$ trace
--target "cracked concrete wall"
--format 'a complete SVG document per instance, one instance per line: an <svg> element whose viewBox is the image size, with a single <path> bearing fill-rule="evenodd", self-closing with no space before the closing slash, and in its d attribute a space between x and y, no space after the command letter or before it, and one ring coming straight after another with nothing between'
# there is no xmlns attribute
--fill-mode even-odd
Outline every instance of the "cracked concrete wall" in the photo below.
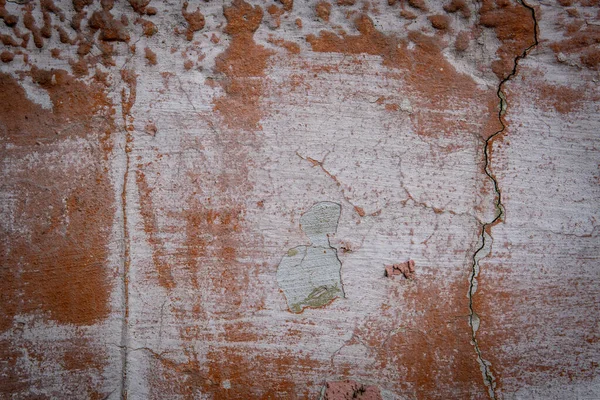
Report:
<svg viewBox="0 0 600 400"><path fill-rule="evenodd" d="M1 143L0 398L162 399L345 398L394 399L600 399L599 357L600 305L598 220L600 216L599 106L600 16L598 1L419 0L253 1L67 0L0 1L0 137ZM312 255L293 263L295 248Z"/></svg>

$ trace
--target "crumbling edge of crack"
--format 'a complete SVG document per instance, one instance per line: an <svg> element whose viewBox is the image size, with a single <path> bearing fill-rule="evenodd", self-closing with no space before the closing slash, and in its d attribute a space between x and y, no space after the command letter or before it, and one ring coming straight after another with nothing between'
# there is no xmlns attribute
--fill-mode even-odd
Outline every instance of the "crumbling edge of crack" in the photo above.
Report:
<svg viewBox="0 0 600 400"><path fill-rule="evenodd" d="M483 377L484 383L487 387L490 398L496 400L496 380L491 369L491 363L483 358L476 336L480 323L480 319L474 309L473 296L477 289L477 278L479 274L479 260L490 254L493 241L491 234L491 229L496 223L501 222L505 214L501 192L498 182L490 168L490 147L494 139L505 132L506 128L503 118L507 108L507 99L502 87L516 75L520 60L525 58L533 48L539 44L538 37L538 31L539 27L534 8L522 0L517 0L518 3L530 11L534 26L534 43L529 46L519 55L515 58L512 71L498 84L497 95L500 101L500 108L498 114L498 118L502 128L486 139L484 146L484 172L493 183L496 199L495 203L496 213L493 221L481 224L480 244L472 257L472 268L469 277L469 290L467 295L469 300L469 325L471 329L471 342L474 347Z"/></svg>

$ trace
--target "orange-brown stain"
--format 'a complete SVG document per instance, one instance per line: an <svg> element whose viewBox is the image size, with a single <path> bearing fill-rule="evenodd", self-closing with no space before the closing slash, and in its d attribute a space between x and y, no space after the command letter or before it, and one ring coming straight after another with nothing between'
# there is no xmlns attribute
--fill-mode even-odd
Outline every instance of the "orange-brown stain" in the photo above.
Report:
<svg viewBox="0 0 600 400"><path fill-rule="evenodd" d="M568 86L554 84L536 83L539 99L537 103L542 109L547 111L552 109L561 114L569 114L582 108L586 100L586 92L584 88L574 89Z"/></svg>
<svg viewBox="0 0 600 400"><path fill-rule="evenodd" d="M555 274L542 267L528 274L528 280L536 281L535 285L523 285L523 273L515 262L510 260L511 254L504 253L496 256L494 262L483 266L478 281L478 289L474 297L483 328L477 334L479 346L486 359L491 362L496 375L511 377L510 381L498 379L496 393L511 393L523 387L537 387L545 385L549 379L566 384L570 382L592 382L597 375L599 365L593 356L598 353L595 341L590 339L598 335L596 320L587 316L596 315L596 302L590 295L594 290L592 281L570 273L555 279L548 275ZM526 353L512 350L516 348L524 348ZM532 251L531 246L527 245L527 255ZM533 249L535 255L540 251L540 247ZM529 346L534 341L537 345ZM513 243L512 249L517 249Z"/></svg>
<svg viewBox="0 0 600 400"><path fill-rule="evenodd" d="M597 13L595 17L589 18L580 18L577 12L567 10L568 17L566 21L558 19L558 28L564 32L565 39L550 43L549 47L556 53L558 58L561 53L565 55L577 55L582 66L594 70L598 70L600 66L600 50L597 45L600 41L600 27L598 21L600 21L600 13ZM591 7L598 6L599 1L587 2L586 6Z"/></svg>
<svg viewBox="0 0 600 400"><path fill-rule="evenodd" d="M299 54L300 52L300 46L296 43L279 38L269 37L268 42L281 47L285 49L288 52L292 54Z"/></svg>
<svg viewBox="0 0 600 400"><path fill-rule="evenodd" d="M418 134L426 136L450 136L456 132L477 131L485 139L501 128L497 115L498 99L494 90L481 89L470 76L457 71L445 58L438 39L416 32L410 32L407 40L391 35L386 35L377 30L369 17L363 14L354 21L359 34L339 36L332 32L321 31L319 36L308 35L306 39L314 51L348 54L368 54L381 56L383 65L393 70L401 70L402 74L396 74L417 94L415 112L410 116ZM458 119L453 115L445 114L453 110L457 113L464 112L467 108L470 113L477 113L481 118ZM473 111L472 104L481 105L479 111ZM408 40L414 44L414 49L408 50Z"/></svg>
<svg viewBox="0 0 600 400"><path fill-rule="evenodd" d="M326 22L328 22L330 17L331 11L331 5L329 2L322 0L317 3L315 7L315 11L318 17L322 20Z"/></svg>
<svg viewBox="0 0 600 400"><path fill-rule="evenodd" d="M34 151L52 157L53 148L67 138L83 137L100 150L95 159L99 168L81 171L67 167L58 156L56 168L44 168L40 171L22 171L4 182L12 187L16 204L13 217L19 221L20 230L5 232L1 245L3 264L1 285L3 313L0 322L0 332L8 329L12 323L12 317L17 314L44 313L50 319L66 324L90 325L107 317L110 310L108 303L111 288L110 271L107 265L108 245L114 210L112 190L105 161L112 148L109 136L112 129L112 108L100 85L87 85L77 81L62 70L47 71L34 69L31 75L34 81L49 94L53 105L51 112L28 100L23 89L15 79L7 75L0 75L0 112L4 126L3 142L15 144L15 150L3 150L6 156L17 157ZM24 172L27 176L19 178Z"/></svg>
<svg viewBox="0 0 600 400"><path fill-rule="evenodd" d="M201 394L217 399L268 399L287 398L292 399L311 398L311 393L308 388L316 383L309 381L304 385L298 385L290 371L296 371L296 373L311 372L318 368L323 369L327 364L293 351L273 350L267 353L263 350L243 347L222 347L208 351L206 360L201 363L191 350L185 350L184 354L189 361L181 363L173 361L166 357L156 357L152 367L157 373L153 374L151 398L158 398L166 392L178 395L185 399L195 399ZM228 387L223 384L229 382Z"/></svg>
<svg viewBox="0 0 600 400"><path fill-rule="evenodd" d="M383 305L381 314L373 318L356 330L355 334L372 349L376 363L371 367L377 370L384 370L394 368L402 379L395 382L395 391L411 393L418 399L487 398L487 392L471 341L471 331L467 321L468 299L466 295L469 285L468 279L430 276L421 276L412 281L394 281L389 296L389 303ZM395 324L398 314L410 314L404 325Z"/></svg>
<svg viewBox="0 0 600 400"><path fill-rule="evenodd" d="M150 49L150 48L147 47L144 49L145 53L145 57L147 61L148 65L155 66L153 65L157 65L157 56L155 52Z"/></svg>
<svg viewBox="0 0 600 400"><path fill-rule="evenodd" d="M437 14L439 15L433 15L428 17L428 19L431 23L432 27L438 30L447 30L450 26L450 21L449 16Z"/></svg>
<svg viewBox="0 0 600 400"><path fill-rule="evenodd" d="M184 1L182 8L182 14L188 25L186 32L186 39L189 41L193 40L194 33L203 29L205 25L205 16L201 13L199 8L192 12L188 12L188 1Z"/></svg>
<svg viewBox="0 0 600 400"><path fill-rule="evenodd" d="M224 13L227 23L224 32L229 35L231 39L229 47L217 57L215 67L217 73L223 74L224 78L221 85L225 93L214 101L215 109L223 116L225 124L231 128L253 131L261 128L259 122L262 116L260 105L260 98L263 92L264 78L268 59L274 53L255 43L253 36L263 19L263 10L258 6L253 6L242 0L234 0L232 5L224 8Z"/></svg>
<svg viewBox="0 0 600 400"><path fill-rule="evenodd" d="M172 273L171 266L167 260L167 253L160 235L160 228L156 213L156 208L152 196L152 189L149 185L140 164L136 173L136 182L139 194L140 212L142 219L144 232L146 233L149 243L152 249L152 261L157 274L158 284L167 289L171 289L175 287L175 282Z"/></svg>
<svg viewBox="0 0 600 400"><path fill-rule="evenodd" d="M471 16L471 12L468 6L465 1L466 0L451 0L448 4L444 5L443 10L449 13L453 13L460 12L461 14L464 18L468 18Z"/></svg>
<svg viewBox="0 0 600 400"><path fill-rule="evenodd" d="M37 86L47 92L52 102L52 110L45 109L29 100L18 80L0 73L0 119L2 123L2 153L6 160L13 160L20 168L5 176L5 190L10 190L14 205L10 215L18 224L18 229L3 231L0 243L0 256L3 267L0 271L0 333L13 328L17 333L25 326L12 320L16 316L27 316L60 324L87 326L102 322L112 312L109 302L113 285L114 270L108 265L109 244L115 210L113 189L108 174L108 157L112 151L113 109L100 83L81 83L62 70L47 71L34 68L29 74ZM0 396L26 392L38 384L28 378L30 371L19 360L24 357L41 367L53 363L69 370L103 369L105 365L105 349L85 348L86 344L74 337L70 342L54 344L51 350L32 346L26 341L14 338L0 341L0 357L3 361ZM60 149L75 139L84 140L91 151L92 164L86 164L83 168L70 166L71 162ZM98 393L94 382L81 382L81 388L92 398ZM34 154L41 158L38 164L19 161Z"/></svg>
<svg viewBox="0 0 600 400"><path fill-rule="evenodd" d="M501 44L496 53L499 59L492 62L492 70L500 80L506 79L510 74L514 67L515 58L523 53L525 49L534 44L534 21L530 10L523 6L515 3L502 0L484 0L479 11L480 18L479 23L482 26L494 29L495 34Z"/></svg>

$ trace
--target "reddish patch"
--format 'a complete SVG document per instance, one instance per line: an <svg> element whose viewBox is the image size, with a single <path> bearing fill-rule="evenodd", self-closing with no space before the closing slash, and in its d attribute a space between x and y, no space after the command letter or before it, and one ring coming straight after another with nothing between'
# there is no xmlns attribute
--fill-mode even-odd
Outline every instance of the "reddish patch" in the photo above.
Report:
<svg viewBox="0 0 600 400"><path fill-rule="evenodd" d="M136 182L139 193L140 211L142 218L143 228L148 238L148 242L152 248L152 260L158 276L158 283L163 287L169 290L174 288L175 284L170 265L166 260L167 253L164 248L164 244L159 234L160 232L159 226L152 197L152 190L148 184L145 174L139 169L136 172Z"/></svg>
<svg viewBox="0 0 600 400"><path fill-rule="evenodd" d="M420 10L426 12L428 11L428 7L426 5L425 0L408 0L408 4L412 7Z"/></svg>
<svg viewBox="0 0 600 400"><path fill-rule="evenodd" d="M479 12L480 16L479 24L484 27L494 29L496 36L501 43L496 53L499 58L492 63L492 70L500 80L506 79L513 70L516 57L522 54L526 49L534 44L534 21L530 10L523 6L515 3L501 0L484 0Z"/></svg>
<svg viewBox="0 0 600 400"><path fill-rule="evenodd" d="M128 42L130 38L126 28L122 22L115 19L108 9L100 10L94 12L88 22L89 26L93 31L100 30L100 40L109 41L115 41Z"/></svg>
<svg viewBox="0 0 600 400"><path fill-rule="evenodd" d="M407 10L403 10L400 12L400 16L404 18L409 20L413 20L417 18L417 15Z"/></svg>
<svg viewBox="0 0 600 400"><path fill-rule="evenodd" d="M565 33L566 39L550 44L550 47L557 55L562 53L566 55L573 54L578 55L580 61L583 66L594 70L598 70L600 66L600 27L598 23L600 19L600 13L590 21L579 19L570 24L564 25L562 27Z"/></svg>
<svg viewBox="0 0 600 400"><path fill-rule="evenodd" d="M151 50L150 48L146 47L145 50L145 58L147 59L148 65L154 66L152 65L157 65L157 58L156 53Z"/></svg>
<svg viewBox="0 0 600 400"><path fill-rule="evenodd" d="M460 12L461 14L464 18L468 18L471 16L471 12L468 6L465 1L466 0L451 0L448 4L444 6L444 10L449 13L453 13Z"/></svg>
<svg viewBox="0 0 600 400"><path fill-rule="evenodd" d="M143 19L139 18L141 19L136 20L136 24L141 23L142 25L143 30L143 34L148 37L152 36L158 32L158 29L154 23L148 20Z"/></svg>
<svg viewBox="0 0 600 400"><path fill-rule="evenodd" d="M205 16L201 13L199 8L192 12L188 12L188 3L187 1L183 3L182 10L182 14L186 21L188 25L186 32L186 39L189 41L193 41L194 33L203 29L205 25Z"/></svg>
<svg viewBox="0 0 600 400"><path fill-rule="evenodd" d="M229 346L216 348L209 351L206 361L200 362L193 352L184 350L188 362L178 363L164 357L156 356L152 365L153 370L157 371L152 378L152 391L157 398L159 394L170 393L190 399L208 395L216 399L255 399L260 400L294 398L311 398L311 394L307 387L314 382L298 386L289 371L311 371L324 366L320 362L292 351L276 350L267 352L254 348Z"/></svg>
<svg viewBox="0 0 600 400"><path fill-rule="evenodd" d="M20 160L33 153L48 157L54 168L34 167L24 161L19 169L5 178L4 185L12 190L15 207L12 216L18 223L20 229L5 233L0 246L4 265L0 274L1 311L0 332L9 329L16 314L43 314L52 320L64 324L91 325L107 317L110 311L109 300L111 285L107 264L108 248L114 212L113 202L114 194L108 175L106 161L111 149L110 134L112 130L112 105L99 85L81 83L61 70L45 71L34 68L31 74L32 80L49 94L53 107L50 112L29 100L20 84L8 75L0 74L0 116L3 122L3 143L15 145L12 150L4 149L6 159ZM56 147L66 140L75 137L87 138L91 146L100 149L95 159L96 167L89 166L85 169L71 169L61 155L56 155Z"/></svg>
<svg viewBox="0 0 600 400"><path fill-rule="evenodd" d="M14 55L12 52L6 51L2 51L2 53L0 53L0 60L5 63L8 63L14 60Z"/></svg>
<svg viewBox="0 0 600 400"><path fill-rule="evenodd" d="M72 341L72 347L66 349L62 357L61 364L64 368L70 371L76 371L80 370L93 369L98 371L102 371L103 367L107 365L107 359L106 354L103 354L102 350L91 347L89 341L84 338L77 338Z"/></svg>
<svg viewBox="0 0 600 400"><path fill-rule="evenodd" d="M377 371L389 370L404 378L394 382L394 390L413 393L413 397L419 399L436 398L440 399L487 398L487 389L484 385L474 349L471 343L471 331L466 313L469 306L467 295L469 282L465 274L457 274L452 276L423 275L408 285L390 285L389 302L383 305L380 314L370 319L355 331L355 336L371 348L378 361L369 367ZM406 315L407 311L411 315L400 320L398 315Z"/></svg>
<svg viewBox="0 0 600 400"><path fill-rule="evenodd" d="M146 12L146 8L150 2L152 0L129 0L129 4L130 4L134 11L140 14L144 14Z"/></svg>
<svg viewBox="0 0 600 400"><path fill-rule="evenodd" d="M551 376L555 385L568 385L578 382L592 382L598 374L597 318L589 318L597 314L597 291L592 280L586 279L583 274L579 274L580 263L576 260L570 260L562 267L539 264L539 268L532 268L527 271L527 280L536 284L524 284L518 261L509 259L515 256L505 252L494 256L495 260L482 266L474 301L477 312L481 319L481 326L477 334L479 346L485 358L492 364L496 377L510 377L510 379L497 379L496 394L513 393L522 387L539 387L546 384ZM529 254L539 258L549 250L542 245L532 245L533 241L522 246L520 255ZM557 279L553 278L553 274L561 277ZM513 351L516 347L523 351ZM522 357L525 351L528 357ZM525 245L527 250L522 254Z"/></svg>
<svg viewBox="0 0 600 400"><path fill-rule="evenodd" d="M460 52L466 51L468 48L470 43L471 37L469 32L465 31L460 31L456 37L454 45L456 50Z"/></svg>
<svg viewBox="0 0 600 400"><path fill-rule="evenodd" d="M15 26L18 22L18 17L9 13L8 12L5 7L6 3L6 0L0 0L0 19L2 19L7 26L11 27Z"/></svg>
<svg viewBox="0 0 600 400"><path fill-rule="evenodd" d="M339 36L329 31L321 31L319 36L308 35L306 39L311 45L313 50L319 52L332 52L346 54L368 54L382 56L384 66L402 71L402 75L398 74L418 96L413 107L417 111L410 115L418 133L425 136L449 136L461 131L476 131L486 138L501 128L497 115L498 100L495 91L480 88L468 75L460 73L445 59L438 39L415 32L409 32L408 39L415 45L413 50L408 50L408 42L393 35L386 35L376 30L372 21L368 16L362 15L354 22L360 35L347 35ZM479 117L457 120L454 115L467 112L476 113ZM473 107L474 103L480 106L477 112ZM469 99L466 103L462 99Z"/></svg>
<svg viewBox="0 0 600 400"><path fill-rule="evenodd" d="M296 43L282 39L278 39L271 37L268 40L268 42L274 44L283 48L287 50L289 53L294 54L299 54L300 52L300 46Z"/></svg>
<svg viewBox="0 0 600 400"><path fill-rule="evenodd" d="M581 108L585 101L586 97L585 89L574 89L570 87L561 85L538 83L539 102L537 104L541 105L544 110L553 109L561 114L568 114Z"/></svg>
<svg viewBox="0 0 600 400"><path fill-rule="evenodd" d="M372 400L380 400L382 399L380 391L378 387L373 385L364 385L352 380L344 380L346 381L330 382L326 382L325 391L323 397L324 400L349 400L353 399Z"/></svg>
<svg viewBox="0 0 600 400"><path fill-rule="evenodd" d="M391 277L399 275L403 275L405 279L413 279L415 272L415 263L413 260L409 260L409 261L402 263L390 265L385 265L385 272L387 277Z"/></svg>
<svg viewBox="0 0 600 400"><path fill-rule="evenodd" d="M318 17L322 20L326 22L328 22L330 17L331 11L331 4L326 1L320 1L316 4L315 9L315 11Z"/></svg>
<svg viewBox="0 0 600 400"><path fill-rule="evenodd" d="M354 206L355 211L357 212L360 217L364 217L366 214L366 213L363 208L358 206Z"/></svg>
<svg viewBox="0 0 600 400"><path fill-rule="evenodd" d="M191 208L184 212L186 239L186 264L191 273L191 281L194 287L198 287L198 278L202 261L215 260L213 263L223 282L230 282L225 286L223 295L227 297L229 303L236 309L240 307L244 296L245 279L235 279L242 276L237 274L235 266L237 262L237 250L240 240L239 235L242 230L243 209L240 207L219 209L209 209L197 203L193 203Z"/></svg>
<svg viewBox="0 0 600 400"><path fill-rule="evenodd" d="M446 30L449 28L450 24L450 20L448 16L444 15L433 15L428 17L428 19L431 23L432 27L438 30Z"/></svg>
<svg viewBox="0 0 600 400"><path fill-rule="evenodd" d="M259 101L263 91L263 82L268 59L274 53L256 44L253 37L262 20L263 12L259 5L254 7L242 0L234 0L231 6L223 8L227 23L224 32L231 36L231 42L226 51L218 56L216 60L215 71L225 76L221 84L226 95L214 100L215 110L219 111L228 127L250 131L260 129L259 122L262 117Z"/></svg>
<svg viewBox="0 0 600 400"><path fill-rule="evenodd" d="M293 4L294 0L276 0L279 2L283 5L283 9L286 11L291 11L293 8Z"/></svg>
<svg viewBox="0 0 600 400"><path fill-rule="evenodd" d="M267 12L273 17L273 27L275 28L279 28L281 23L280 18L284 13L284 12L283 8L277 7L276 5L272 4L267 8Z"/></svg>

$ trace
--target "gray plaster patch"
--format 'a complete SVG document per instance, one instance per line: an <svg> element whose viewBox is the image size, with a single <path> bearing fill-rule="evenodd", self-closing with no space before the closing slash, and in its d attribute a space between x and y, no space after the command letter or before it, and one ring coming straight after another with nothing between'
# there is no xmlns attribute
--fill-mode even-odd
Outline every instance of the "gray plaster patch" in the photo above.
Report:
<svg viewBox="0 0 600 400"><path fill-rule="evenodd" d="M330 246L329 236L335 234L341 212L341 205L331 202L319 202L312 206L300 219L300 226L311 241L311 246L298 246L288 250L279 265L277 273L277 279L279 286L284 292L290 310L295 313L300 313L306 307L316 308L326 305L336 298L344 296L340 273L341 263L338 258L336 249Z"/></svg>

